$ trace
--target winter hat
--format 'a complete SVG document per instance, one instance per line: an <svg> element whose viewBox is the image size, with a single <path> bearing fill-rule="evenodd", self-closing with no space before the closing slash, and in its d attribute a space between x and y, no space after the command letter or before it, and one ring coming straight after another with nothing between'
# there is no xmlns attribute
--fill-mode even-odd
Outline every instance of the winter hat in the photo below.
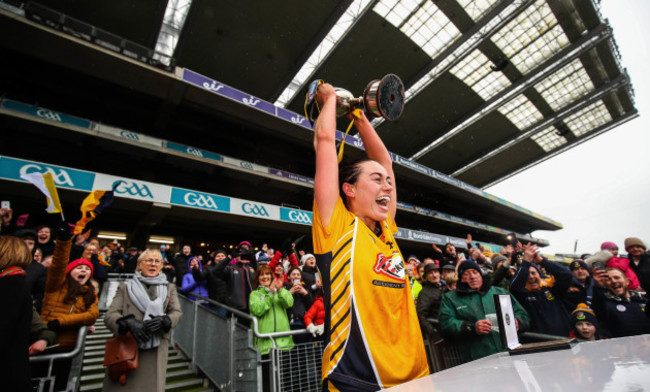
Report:
<svg viewBox="0 0 650 392"><path fill-rule="evenodd" d="M574 328L578 321L585 321L589 322L595 326L598 331L599 325L594 311L590 308L584 303L581 303L577 305L576 309L572 311L571 316L571 321Z"/></svg>
<svg viewBox="0 0 650 392"><path fill-rule="evenodd" d="M258 260L257 261L261 263L268 263L270 262L270 258L265 254L261 254L258 258Z"/></svg>
<svg viewBox="0 0 650 392"><path fill-rule="evenodd" d="M252 246L250 242L246 241L243 241L238 244L238 248L240 248L244 245L246 245L250 248L252 249Z"/></svg>
<svg viewBox="0 0 650 392"><path fill-rule="evenodd" d="M571 271L574 271L581 267L587 269L585 270L589 270L587 263L586 262L580 259L575 259L570 263L569 267Z"/></svg>
<svg viewBox="0 0 650 392"><path fill-rule="evenodd" d="M424 267L424 276L425 276L430 272L435 270L439 271L441 269L434 263L427 263Z"/></svg>
<svg viewBox="0 0 650 392"><path fill-rule="evenodd" d="M610 252L605 250L602 250L597 252L593 255L589 257L585 260L585 263L591 268L593 268L593 264L597 262L599 262L603 264L606 264L613 256L614 255Z"/></svg>
<svg viewBox="0 0 650 392"><path fill-rule="evenodd" d="M227 254L226 250L222 249L219 249L215 251L215 255L221 253L227 256L228 256L228 252Z"/></svg>
<svg viewBox="0 0 650 392"><path fill-rule="evenodd" d="M200 270L202 270L202 263L200 259L196 257L190 257L187 262L187 265L191 273L191 264L192 260L197 260L198 264L199 271Z"/></svg>
<svg viewBox="0 0 650 392"><path fill-rule="evenodd" d="M91 271L91 279L94 272L94 270L93 266L91 262L85 259L80 258L69 263L66 270L66 275L70 273L76 267L81 265L85 265L89 267Z"/></svg>
<svg viewBox="0 0 650 392"><path fill-rule="evenodd" d="M306 261L310 258L314 258L316 257L312 254L308 253L301 257L300 262L301 264L305 264Z"/></svg>
<svg viewBox="0 0 650 392"><path fill-rule="evenodd" d="M447 263L442 266L441 269L446 270L456 271L455 270L455 266L453 264Z"/></svg>
<svg viewBox="0 0 650 392"><path fill-rule="evenodd" d="M635 245L642 247L646 251L646 247L644 243L639 238L633 237L628 237L630 238L626 238L624 242L626 252L629 247Z"/></svg>
<svg viewBox="0 0 650 392"><path fill-rule="evenodd" d="M503 255L499 254L500 255L496 255L493 259L492 257L492 265L496 267L497 264L502 261L507 260L507 257Z"/></svg>
<svg viewBox="0 0 650 392"><path fill-rule="evenodd" d="M483 274L480 268L476 262L469 260L464 260L458 267L458 277L462 279L463 273L469 269L474 269L480 273L482 276Z"/></svg>
<svg viewBox="0 0 650 392"><path fill-rule="evenodd" d="M603 242L600 249L603 250L618 249L618 246L614 243L610 241L606 241L608 242Z"/></svg>
<svg viewBox="0 0 650 392"><path fill-rule="evenodd" d="M412 254L408 256L407 262L409 262L413 259L416 265L421 263L419 259L418 259L416 255Z"/></svg>

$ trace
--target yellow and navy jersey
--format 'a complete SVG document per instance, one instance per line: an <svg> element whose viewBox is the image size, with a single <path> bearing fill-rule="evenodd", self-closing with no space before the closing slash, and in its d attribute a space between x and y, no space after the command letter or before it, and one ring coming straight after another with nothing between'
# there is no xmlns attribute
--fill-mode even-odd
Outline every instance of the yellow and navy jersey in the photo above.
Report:
<svg viewBox="0 0 650 392"><path fill-rule="evenodd" d="M359 219L344 206L343 201L339 198L329 225L323 227L315 202L314 207L312 231L314 250L325 290L326 324L328 342L323 359L322 376L329 391L373 391L394 386L429 374L428 366L419 324L405 270L403 258L393 236L398 230L391 217L381 223L382 234L378 237Z"/></svg>

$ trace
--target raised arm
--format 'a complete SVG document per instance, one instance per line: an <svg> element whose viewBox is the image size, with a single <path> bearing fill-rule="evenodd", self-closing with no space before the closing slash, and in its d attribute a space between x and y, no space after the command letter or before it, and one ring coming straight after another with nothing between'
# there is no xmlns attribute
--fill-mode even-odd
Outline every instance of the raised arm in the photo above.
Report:
<svg viewBox="0 0 650 392"><path fill-rule="evenodd" d="M329 84L325 83L320 86L318 90L319 103L322 103L321 111L315 124L314 137L314 146L316 154L316 170L314 182L314 196L322 224L328 227L339 196L338 162L335 142L336 124L336 103L337 97L333 87Z"/></svg>
<svg viewBox="0 0 650 392"><path fill-rule="evenodd" d="M386 147L374 128L366 117L364 112L360 110L360 118L354 117L354 124L360 135L364 145L368 158L376 161L382 165L386 170L388 175L391 179L392 189L389 207L390 216L394 220L395 218L397 202L396 181L392 166L392 159Z"/></svg>

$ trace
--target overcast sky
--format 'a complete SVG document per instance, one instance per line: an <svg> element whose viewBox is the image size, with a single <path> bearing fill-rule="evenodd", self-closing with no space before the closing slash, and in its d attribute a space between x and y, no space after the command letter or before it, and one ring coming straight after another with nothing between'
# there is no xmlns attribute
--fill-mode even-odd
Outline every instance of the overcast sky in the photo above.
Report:
<svg viewBox="0 0 650 392"><path fill-rule="evenodd" d="M544 248L543 253L572 253L577 239L577 253L592 253L600 249L600 244L605 241L614 241L624 254L623 241L628 236L640 237L648 246L650 240L650 103L648 67L650 63L649 43L650 39L650 0L602 0L602 15L609 20L621 53L623 66L627 68L635 91L636 106L641 116L494 186L486 189L486 191L561 222L565 228L558 231L535 231L533 236L549 240L551 246Z"/></svg>

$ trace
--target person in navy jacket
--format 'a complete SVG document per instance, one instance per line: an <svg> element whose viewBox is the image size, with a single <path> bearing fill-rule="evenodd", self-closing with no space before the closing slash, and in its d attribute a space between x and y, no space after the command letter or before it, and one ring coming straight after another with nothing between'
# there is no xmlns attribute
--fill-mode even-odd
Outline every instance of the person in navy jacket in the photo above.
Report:
<svg viewBox="0 0 650 392"><path fill-rule="evenodd" d="M510 291L529 314L531 322L529 331L534 332L568 337L571 331L570 315L563 304L563 300L572 281L573 276L568 268L558 263L547 260L540 255L538 246L529 244L523 246L524 252L522 264L511 281Z"/></svg>

